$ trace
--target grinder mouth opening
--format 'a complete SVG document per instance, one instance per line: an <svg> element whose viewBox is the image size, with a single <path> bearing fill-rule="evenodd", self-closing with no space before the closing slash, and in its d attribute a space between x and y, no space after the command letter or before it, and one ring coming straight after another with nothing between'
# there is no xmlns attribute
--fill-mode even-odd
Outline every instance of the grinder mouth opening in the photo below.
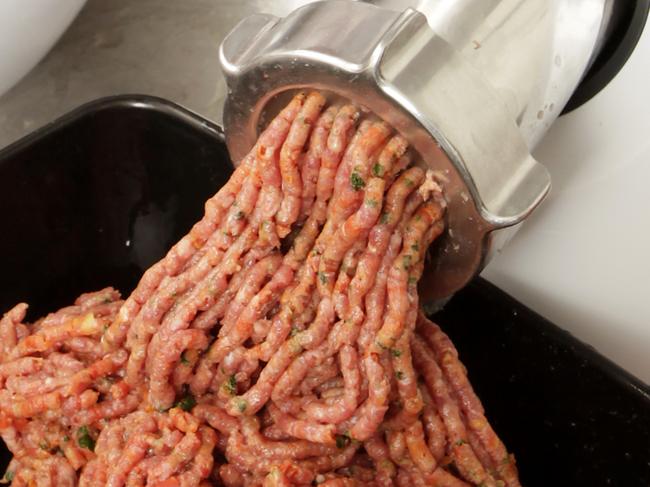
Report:
<svg viewBox="0 0 650 487"><path fill-rule="evenodd" d="M275 90L268 91L248 110L245 118L236 120L235 113L228 113L228 103L223 114L232 119L226 125L226 139L229 145L236 147L235 161L241 159L253 146L259 135L280 110L299 92L317 91L326 97L327 105L353 104L361 110L363 118L384 121L409 142L409 151L412 156L411 164L434 172L442 187L448 210L445 215L445 232L430 246L424 273L420 282L422 304L434 305L447 298L473 278L486 257L484 251L493 227L487 224L481 216L474 199L448 155L433 136L421 126L409 113L387 98L377 106L377 98L368 96L368 91L363 90L345 93L317 84L297 84L285 85ZM376 106L383 107L387 110L380 114L368 104L374 101Z"/></svg>

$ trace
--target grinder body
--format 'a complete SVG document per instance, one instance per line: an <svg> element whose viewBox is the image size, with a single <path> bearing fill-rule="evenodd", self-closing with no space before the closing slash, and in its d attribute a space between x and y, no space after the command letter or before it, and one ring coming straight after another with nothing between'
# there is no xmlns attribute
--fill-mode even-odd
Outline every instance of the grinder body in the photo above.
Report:
<svg viewBox="0 0 650 487"><path fill-rule="evenodd" d="M265 13L253 15L241 21L222 43L219 56L229 89L223 112L226 140L234 160L239 160L253 146L264 120L274 114L283 98L298 89L318 89L343 97L374 112L407 138L424 165L439 172L445 180L445 195L448 205L447 230L434 248L430 265L426 268L420 292L425 302L445 300L476 275L550 190L550 178L545 168L534 160L529 152L561 110L594 56L606 14L606 0L532 0L430 1L402 11L395 9L397 2L382 2L381 6L347 0L328 0L306 4L282 19ZM577 9L581 3L585 14L581 24L587 34L575 30L574 34L588 37L583 46L553 50L559 34L543 35L557 14ZM464 15L452 7L472 3L477 10ZM530 74L542 70L539 79L529 80ZM568 65L564 77L559 71L564 61ZM527 32L539 32L527 38ZM499 54L499 42L505 50Z"/></svg>

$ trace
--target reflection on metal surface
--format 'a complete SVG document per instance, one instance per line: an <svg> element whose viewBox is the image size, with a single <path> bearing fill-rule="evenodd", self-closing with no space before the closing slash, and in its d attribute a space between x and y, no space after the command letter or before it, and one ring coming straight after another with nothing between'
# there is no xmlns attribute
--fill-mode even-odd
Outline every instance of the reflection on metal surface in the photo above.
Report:
<svg viewBox="0 0 650 487"><path fill-rule="evenodd" d="M375 0L371 3L392 9L401 10L409 6L419 10L426 15L430 27L476 67L508 106L524 138L532 150L560 113L600 47L611 13L611 0Z"/></svg>

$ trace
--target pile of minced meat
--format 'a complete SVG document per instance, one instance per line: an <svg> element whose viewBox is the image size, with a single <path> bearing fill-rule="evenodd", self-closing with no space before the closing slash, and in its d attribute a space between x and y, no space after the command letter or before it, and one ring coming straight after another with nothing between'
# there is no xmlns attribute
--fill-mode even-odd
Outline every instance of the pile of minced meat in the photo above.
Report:
<svg viewBox="0 0 650 487"><path fill-rule="evenodd" d="M314 486L520 486L514 461L489 424L449 337L419 311L417 287L429 245L444 231L445 204L442 189L431 173L413 165L407 142L386 123L350 104L330 104L317 92L297 94L270 124L221 190L206 203L204 217L161 260L145 272L135 291L125 300L112 288L82 295L71 305L30 324L24 323L27 304L18 304L0 320L0 434L14 456L3 479L15 486Z"/></svg>

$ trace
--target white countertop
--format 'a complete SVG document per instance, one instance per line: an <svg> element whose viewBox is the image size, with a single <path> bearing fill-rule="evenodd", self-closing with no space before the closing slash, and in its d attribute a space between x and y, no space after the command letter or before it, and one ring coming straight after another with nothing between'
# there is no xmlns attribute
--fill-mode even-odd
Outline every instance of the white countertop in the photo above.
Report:
<svg viewBox="0 0 650 487"><path fill-rule="evenodd" d="M485 277L539 313L567 330L646 382L650 382L650 27L647 26L637 48L616 78L599 94L580 108L556 121L535 152L535 157L549 168L554 186L548 198L483 273Z"/></svg>
<svg viewBox="0 0 650 487"><path fill-rule="evenodd" d="M607 88L584 106L557 121L535 154L551 171L554 187L549 197L483 274L527 305L590 344L646 382L650 382L650 188L650 36L650 25L629 62ZM31 73L0 99L0 148L87 101L104 96L123 93L145 93L171 99L211 119L218 118L223 82L216 59L219 41L237 21L234 11L250 13L268 4L289 9L295 0L187 0L181 3L158 0L90 0L58 44Z"/></svg>

